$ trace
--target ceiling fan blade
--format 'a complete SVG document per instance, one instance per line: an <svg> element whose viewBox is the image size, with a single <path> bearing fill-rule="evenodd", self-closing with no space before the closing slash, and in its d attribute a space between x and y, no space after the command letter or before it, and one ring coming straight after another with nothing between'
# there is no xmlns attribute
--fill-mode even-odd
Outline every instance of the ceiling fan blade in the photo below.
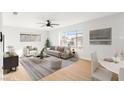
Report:
<svg viewBox="0 0 124 93"><path fill-rule="evenodd" d="M53 25L61 25L59 24L50 24Z"/></svg>
<svg viewBox="0 0 124 93"><path fill-rule="evenodd" d="M46 24L44 23L36 23L39 24Z"/></svg>
<svg viewBox="0 0 124 93"><path fill-rule="evenodd" d="M45 25L39 26L41 27L45 27L47 25L43 24Z"/></svg>
<svg viewBox="0 0 124 93"><path fill-rule="evenodd" d="M50 27L53 28L52 24Z"/></svg>

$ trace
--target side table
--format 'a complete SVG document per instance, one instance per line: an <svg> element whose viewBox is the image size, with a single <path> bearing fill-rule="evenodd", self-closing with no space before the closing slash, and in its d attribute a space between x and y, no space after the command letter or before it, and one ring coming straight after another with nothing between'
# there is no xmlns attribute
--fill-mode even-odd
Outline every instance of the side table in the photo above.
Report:
<svg viewBox="0 0 124 93"><path fill-rule="evenodd" d="M16 70L16 69L19 64L18 60L19 60L18 56L17 55L15 56L4 56L3 59L3 69L6 70L8 71L6 72L14 70L15 72Z"/></svg>

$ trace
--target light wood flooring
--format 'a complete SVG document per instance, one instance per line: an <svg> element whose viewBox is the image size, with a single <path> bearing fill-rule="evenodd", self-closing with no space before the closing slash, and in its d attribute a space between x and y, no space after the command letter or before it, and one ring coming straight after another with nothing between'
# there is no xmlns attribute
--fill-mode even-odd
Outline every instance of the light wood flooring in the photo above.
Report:
<svg viewBox="0 0 124 93"><path fill-rule="evenodd" d="M19 64L19 66L16 71L11 72L7 74L4 74L4 80L7 81L31 81L31 78L30 77L21 64Z"/></svg>
<svg viewBox="0 0 124 93"><path fill-rule="evenodd" d="M71 65L60 70L55 72L55 73L52 74L43 78L42 80L48 80L46 81L53 80L60 80L65 81L66 80L77 81L82 80L80 81L85 80L83 81L87 80L91 80L91 75L90 70L91 66L90 68L90 62L85 61L81 60L80 60L76 62Z"/></svg>
<svg viewBox="0 0 124 93"><path fill-rule="evenodd" d="M82 60L78 60L78 61L72 64L71 65L61 69L41 79L41 81L64 81L68 80L73 81L86 81L91 80L91 71L90 73L91 69L91 66L90 61ZM14 81L18 80L18 81L22 80L20 81L31 81L31 78L30 77L25 70L21 64L20 64L17 70L17 71L9 73L4 75L4 80ZM113 74L112 80L117 80L117 75Z"/></svg>

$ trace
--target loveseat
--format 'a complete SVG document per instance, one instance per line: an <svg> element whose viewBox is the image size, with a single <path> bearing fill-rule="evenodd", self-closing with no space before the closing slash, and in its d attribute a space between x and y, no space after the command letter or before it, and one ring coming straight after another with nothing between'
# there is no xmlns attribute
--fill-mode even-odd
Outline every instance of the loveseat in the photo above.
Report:
<svg viewBox="0 0 124 93"><path fill-rule="evenodd" d="M49 48L47 48L46 52L49 56L50 55L58 57L65 59L72 57L74 55L71 53L71 49L68 47L64 47L56 46L52 46Z"/></svg>

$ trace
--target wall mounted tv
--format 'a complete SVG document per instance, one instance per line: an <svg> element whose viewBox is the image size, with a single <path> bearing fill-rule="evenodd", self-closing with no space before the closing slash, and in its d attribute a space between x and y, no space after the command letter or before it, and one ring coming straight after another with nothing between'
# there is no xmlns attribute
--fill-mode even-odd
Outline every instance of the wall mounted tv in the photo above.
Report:
<svg viewBox="0 0 124 93"><path fill-rule="evenodd" d="M89 36L90 40L90 44L93 45L111 45L112 41L112 28L104 28L102 29L90 30L90 35Z"/></svg>

